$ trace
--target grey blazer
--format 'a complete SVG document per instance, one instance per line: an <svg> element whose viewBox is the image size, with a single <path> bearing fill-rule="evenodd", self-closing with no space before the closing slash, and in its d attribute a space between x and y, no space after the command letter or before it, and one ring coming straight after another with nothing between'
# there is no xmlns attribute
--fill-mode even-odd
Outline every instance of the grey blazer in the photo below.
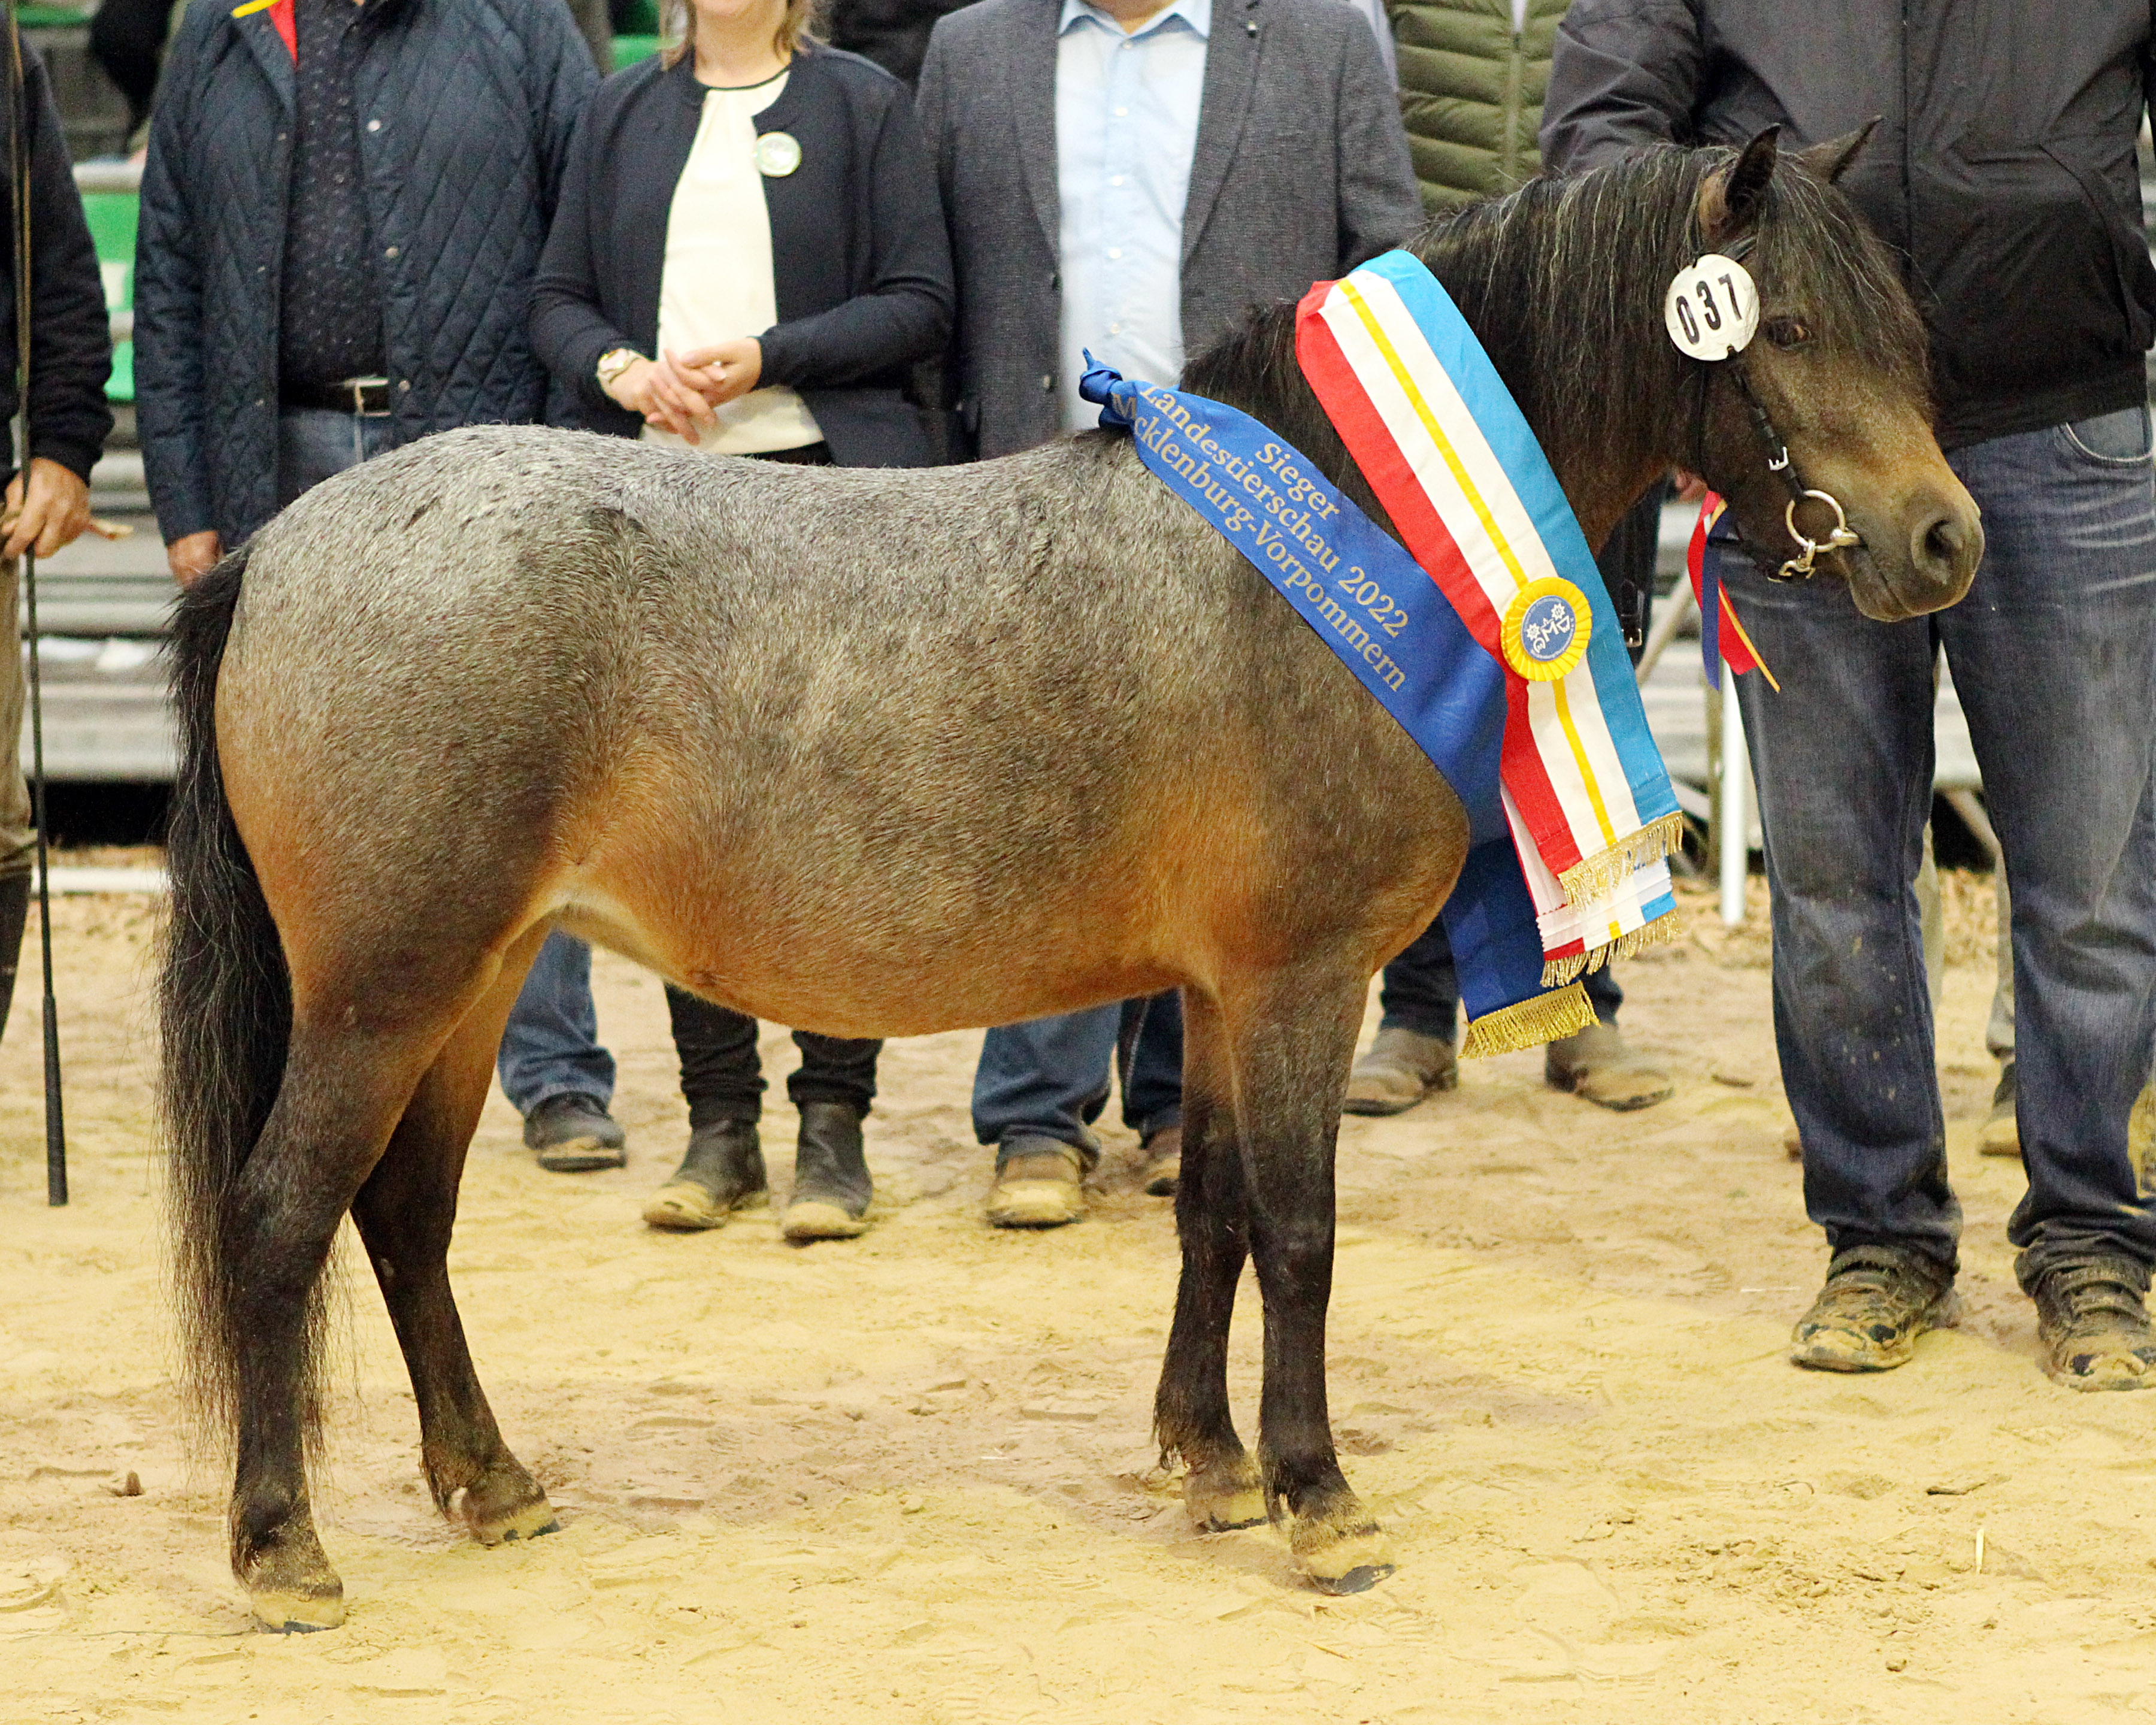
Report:
<svg viewBox="0 0 2156 1725"><path fill-rule="evenodd" d="M1338 0L1214 0L1183 239L1181 311L1186 351L1194 356L1248 305L1303 293L1414 234L1424 215L1393 91L1368 20ZM937 169L952 235L957 291L955 372L962 431L980 457L1010 453L1053 437L1060 428L1056 382L1060 309L1055 91L1060 0L982 0L942 18L932 36L916 98L924 139Z"/></svg>

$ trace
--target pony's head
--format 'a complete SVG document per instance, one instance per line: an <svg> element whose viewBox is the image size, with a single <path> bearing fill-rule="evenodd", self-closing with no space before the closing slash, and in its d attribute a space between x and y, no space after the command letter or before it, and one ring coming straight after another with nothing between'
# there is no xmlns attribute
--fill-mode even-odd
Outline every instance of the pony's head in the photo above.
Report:
<svg viewBox="0 0 2156 1725"><path fill-rule="evenodd" d="M1805 542L1845 542L1819 555L1817 567L1847 579L1857 608L1876 620L1897 620L1952 605L1968 591L1984 545L1976 504L1946 464L1933 434L1923 329L1888 253L1835 183L1869 137L1870 127L1803 152L1783 152L1772 127L1741 148L1717 151L1691 203L1697 251L1743 258L1758 290L1758 331L1741 353L1709 363L1678 356L1696 403L1676 457L1730 501L1743 539L1767 574L1800 563Z"/></svg>
<svg viewBox="0 0 2156 1725"><path fill-rule="evenodd" d="M1770 575L1803 550L1791 531L1789 482L1768 463L1784 444L1800 485L1833 497L1854 540L1817 556L1816 569L1848 580L1859 609L1878 620L1897 620L1953 604L1972 581L1984 542L1974 503L1946 464L1932 433L1924 331L1889 254L1834 182L1863 142L1863 133L1805 152L1784 154L1771 129L1741 149L1653 147L1578 176L1535 178L1514 193L1435 218L1413 245L1474 329L1546 451L1590 542L1598 546L1642 491L1672 466L1699 472L1730 503L1747 547ZM1185 386L1244 408L1291 441L1370 512L1384 516L1296 367L1292 305L1256 307L1185 368ZM1740 249L1759 295L1758 333L1738 356L1709 363L1681 352L1665 328L1665 293L1681 270L1706 253ZM1796 531L1824 543L1835 523L1832 509L1813 499L1797 506Z"/></svg>

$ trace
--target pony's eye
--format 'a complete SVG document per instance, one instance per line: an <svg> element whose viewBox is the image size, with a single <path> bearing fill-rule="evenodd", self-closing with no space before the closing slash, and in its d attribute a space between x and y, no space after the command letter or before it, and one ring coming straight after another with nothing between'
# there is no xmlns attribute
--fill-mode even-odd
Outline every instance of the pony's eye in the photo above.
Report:
<svg viewBox="0 0 2156 1725"><path fill-rule="evenodd" d="M1763 330L1770 342L1778 348L1790 349L1803 346L1810 341L1812 333L1808 326L1800 320L1790 317L1778 317L1768 321Z"/></svg>

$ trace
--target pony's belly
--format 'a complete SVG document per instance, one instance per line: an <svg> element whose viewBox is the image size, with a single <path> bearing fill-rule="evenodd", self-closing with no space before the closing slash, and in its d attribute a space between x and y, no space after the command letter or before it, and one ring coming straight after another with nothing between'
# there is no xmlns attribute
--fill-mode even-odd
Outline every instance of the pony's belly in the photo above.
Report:
<svg viewBox="0 0 2156 1725"><path fill-rule="evenodd" d="M1075 950L1039 937L1023 947L978 930L896 960L887 947L852 937L839 918L813 931L761 932L751 920L731 940L684 944L679 929L649 927L595 894L579 897L557 913L556 923L567 932L651 968L679 986L763 1020L838 1037L896 1037L1016 1022L1159 992L1186 979L1178 968L1156 956Z"/></svg>

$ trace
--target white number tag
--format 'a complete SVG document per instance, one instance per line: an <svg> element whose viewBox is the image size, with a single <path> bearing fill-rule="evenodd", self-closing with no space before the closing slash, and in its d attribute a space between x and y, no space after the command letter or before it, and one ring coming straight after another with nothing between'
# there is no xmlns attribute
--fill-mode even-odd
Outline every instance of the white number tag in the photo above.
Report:
<svg viewBox="0 0 2156 1725"><path fill-rule="evenodd" d="M1715 254L1707 254L1680 271L1669 286L1665 299L1665 322L1671 341L1686 355L1704 361L1719 361L1742 351L1751 341L1758 326L1758 297L1753 280L1741 262Z"/></svg>

